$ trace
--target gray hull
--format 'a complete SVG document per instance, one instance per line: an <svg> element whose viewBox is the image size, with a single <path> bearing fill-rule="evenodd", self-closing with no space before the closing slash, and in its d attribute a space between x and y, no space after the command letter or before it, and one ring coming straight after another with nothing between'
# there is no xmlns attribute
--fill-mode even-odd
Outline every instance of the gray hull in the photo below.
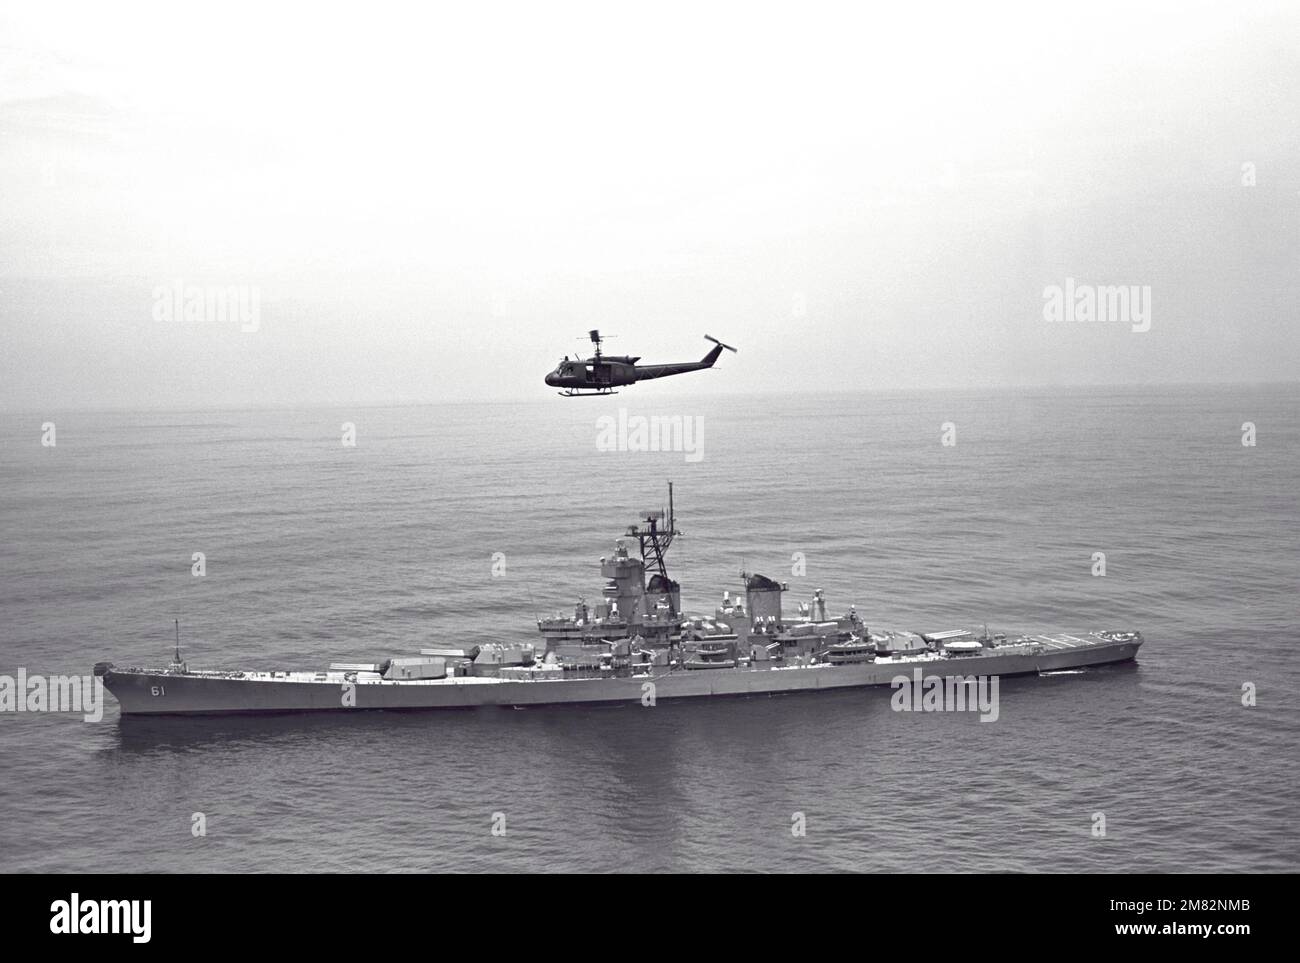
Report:
<svg viewBox="0 0 1300 963"><path fill-rule="evenodd" d="M435 680L347 682L341 673L259 673L203 672L107 668L103 675L104 684L117 699L124 715L212 714L458 708L482 706L528 706L636 702L716 696L754 695L888 685L899 675L909 679L918 667L925 677L1019 675L1123 662L1134 658L1143 640L1110 641L1095 633L1086 635L1037 636L1033 645L987 650L987 654L959 657L910 657L855 664L660 670L643 676L518 680L466 677Z"/></svg>

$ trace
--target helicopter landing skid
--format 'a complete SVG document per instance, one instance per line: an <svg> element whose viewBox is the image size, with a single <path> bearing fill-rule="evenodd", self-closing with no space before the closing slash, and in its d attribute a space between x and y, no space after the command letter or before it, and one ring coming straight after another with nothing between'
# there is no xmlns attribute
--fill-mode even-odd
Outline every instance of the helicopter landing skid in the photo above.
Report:
<svg viewBox="0 0 1300 963"><path fill-rule="evenodd" d="M559 395L566 397L608 396L617 394L618 392L608 389L600 389L589 391L585 391L571 389L558 392Z"/></svg>

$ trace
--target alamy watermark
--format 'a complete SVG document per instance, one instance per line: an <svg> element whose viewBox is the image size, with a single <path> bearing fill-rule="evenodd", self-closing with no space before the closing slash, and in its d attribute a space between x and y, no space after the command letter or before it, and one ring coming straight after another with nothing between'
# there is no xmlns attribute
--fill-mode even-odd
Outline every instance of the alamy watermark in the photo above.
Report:
<svg viewBox="0 0 1300 963"><path fill-rule="evenodd" d="M130 935L135 944L149 943L151 936L151 900L103 900L83 899L74 891L68 900L57 900L50 904L50 933L58 935L98 934L117 934Z"/></svg>
<svg viewBox="0 0 1300 963"><path fill-rule="evenodd" d="M16 676L0 675L0 712L80 713L86 722L99 722L103 719L104 701L102 679L96 676L28 675L25 668L19 667Z"/></svg>
<svg viewBox="0 0 1300 963"><path fill-rule="evenodd" d="M1129 324L1134 333L1145 333L1151 329L1151 286L1123 285L1100 286L1076 283L1075 279L1067 277L1064 286L1050 285L1044 288L1043 319L1050 323L1064 322Z"/></svg>
<svg viewBox="0 0 1300 963"><path fill-rule="evenodd" d="M208 324L238 324L241 332L252 333L259 330L261 319L261 291L259 287L246 285L204 285L186 284L182 279L176 279L169 285L159 285L152 290L153 301L152 316L155 321L171 323Z"/></svg>
<svg viewBox="0 0 1300 963"><path fill-rule="evenodd" d="M895 711L937 712L942 711L979 711L981 722L996 722L999 716L999 677L978 675L964 676L924 676L921 667L915 667L911 677L899 675L892 678L890 685L895 691L891 699L891 708Z"/></svg>
<svg viewBox="0 0 1300 963"><path fill-rule="evenodd" d="M596 419L596 447L598 451L643 452L682 452L687 463L697 463L703 459L703 417L686 415L660 416L629 415L626 408L619 408L617 418L605 414Z"/></svg>

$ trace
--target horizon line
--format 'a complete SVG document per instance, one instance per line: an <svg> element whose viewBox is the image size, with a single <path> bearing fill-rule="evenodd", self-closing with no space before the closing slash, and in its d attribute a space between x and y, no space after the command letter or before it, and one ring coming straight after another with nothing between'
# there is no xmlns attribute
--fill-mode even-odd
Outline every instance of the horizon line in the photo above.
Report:
<svg viewBox="0 0 1300 963"><path fill-rule="evenodd" d="M1206 388L1255 388L1300 386L1300 379L1289 380L1235 381L1106 382L1092 383L955 386L949 384L902 387L861 386L823 389L815 392L793 388L773 388L755 391L717 391L683 396L695 401L713 398L840 396L845 395L895 394L974 393L1061 391L1075 392L1093 389L1135 390ZM33 407L29 406L4 407L5 415L38 414L55 410L73 413L175 413L274 410L357 408L366 409L538 404L552 396L548 394L502 398L394 399L359 402L314 400L234 403L224 402L210 405L114 404ZM617 394L596 397L615 398Z"/></svg>

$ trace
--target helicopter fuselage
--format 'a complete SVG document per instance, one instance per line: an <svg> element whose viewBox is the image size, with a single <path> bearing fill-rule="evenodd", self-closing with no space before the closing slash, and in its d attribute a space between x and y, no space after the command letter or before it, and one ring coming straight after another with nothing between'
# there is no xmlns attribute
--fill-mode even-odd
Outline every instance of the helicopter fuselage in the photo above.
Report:
<svg viewBox="0 0 1300 963"><path fill-rule="evenodd" d="M631 384L638 380L634 359L604 357L599 359L563 361L544 380L548 386L581 390L601 390Z"/></svg>

